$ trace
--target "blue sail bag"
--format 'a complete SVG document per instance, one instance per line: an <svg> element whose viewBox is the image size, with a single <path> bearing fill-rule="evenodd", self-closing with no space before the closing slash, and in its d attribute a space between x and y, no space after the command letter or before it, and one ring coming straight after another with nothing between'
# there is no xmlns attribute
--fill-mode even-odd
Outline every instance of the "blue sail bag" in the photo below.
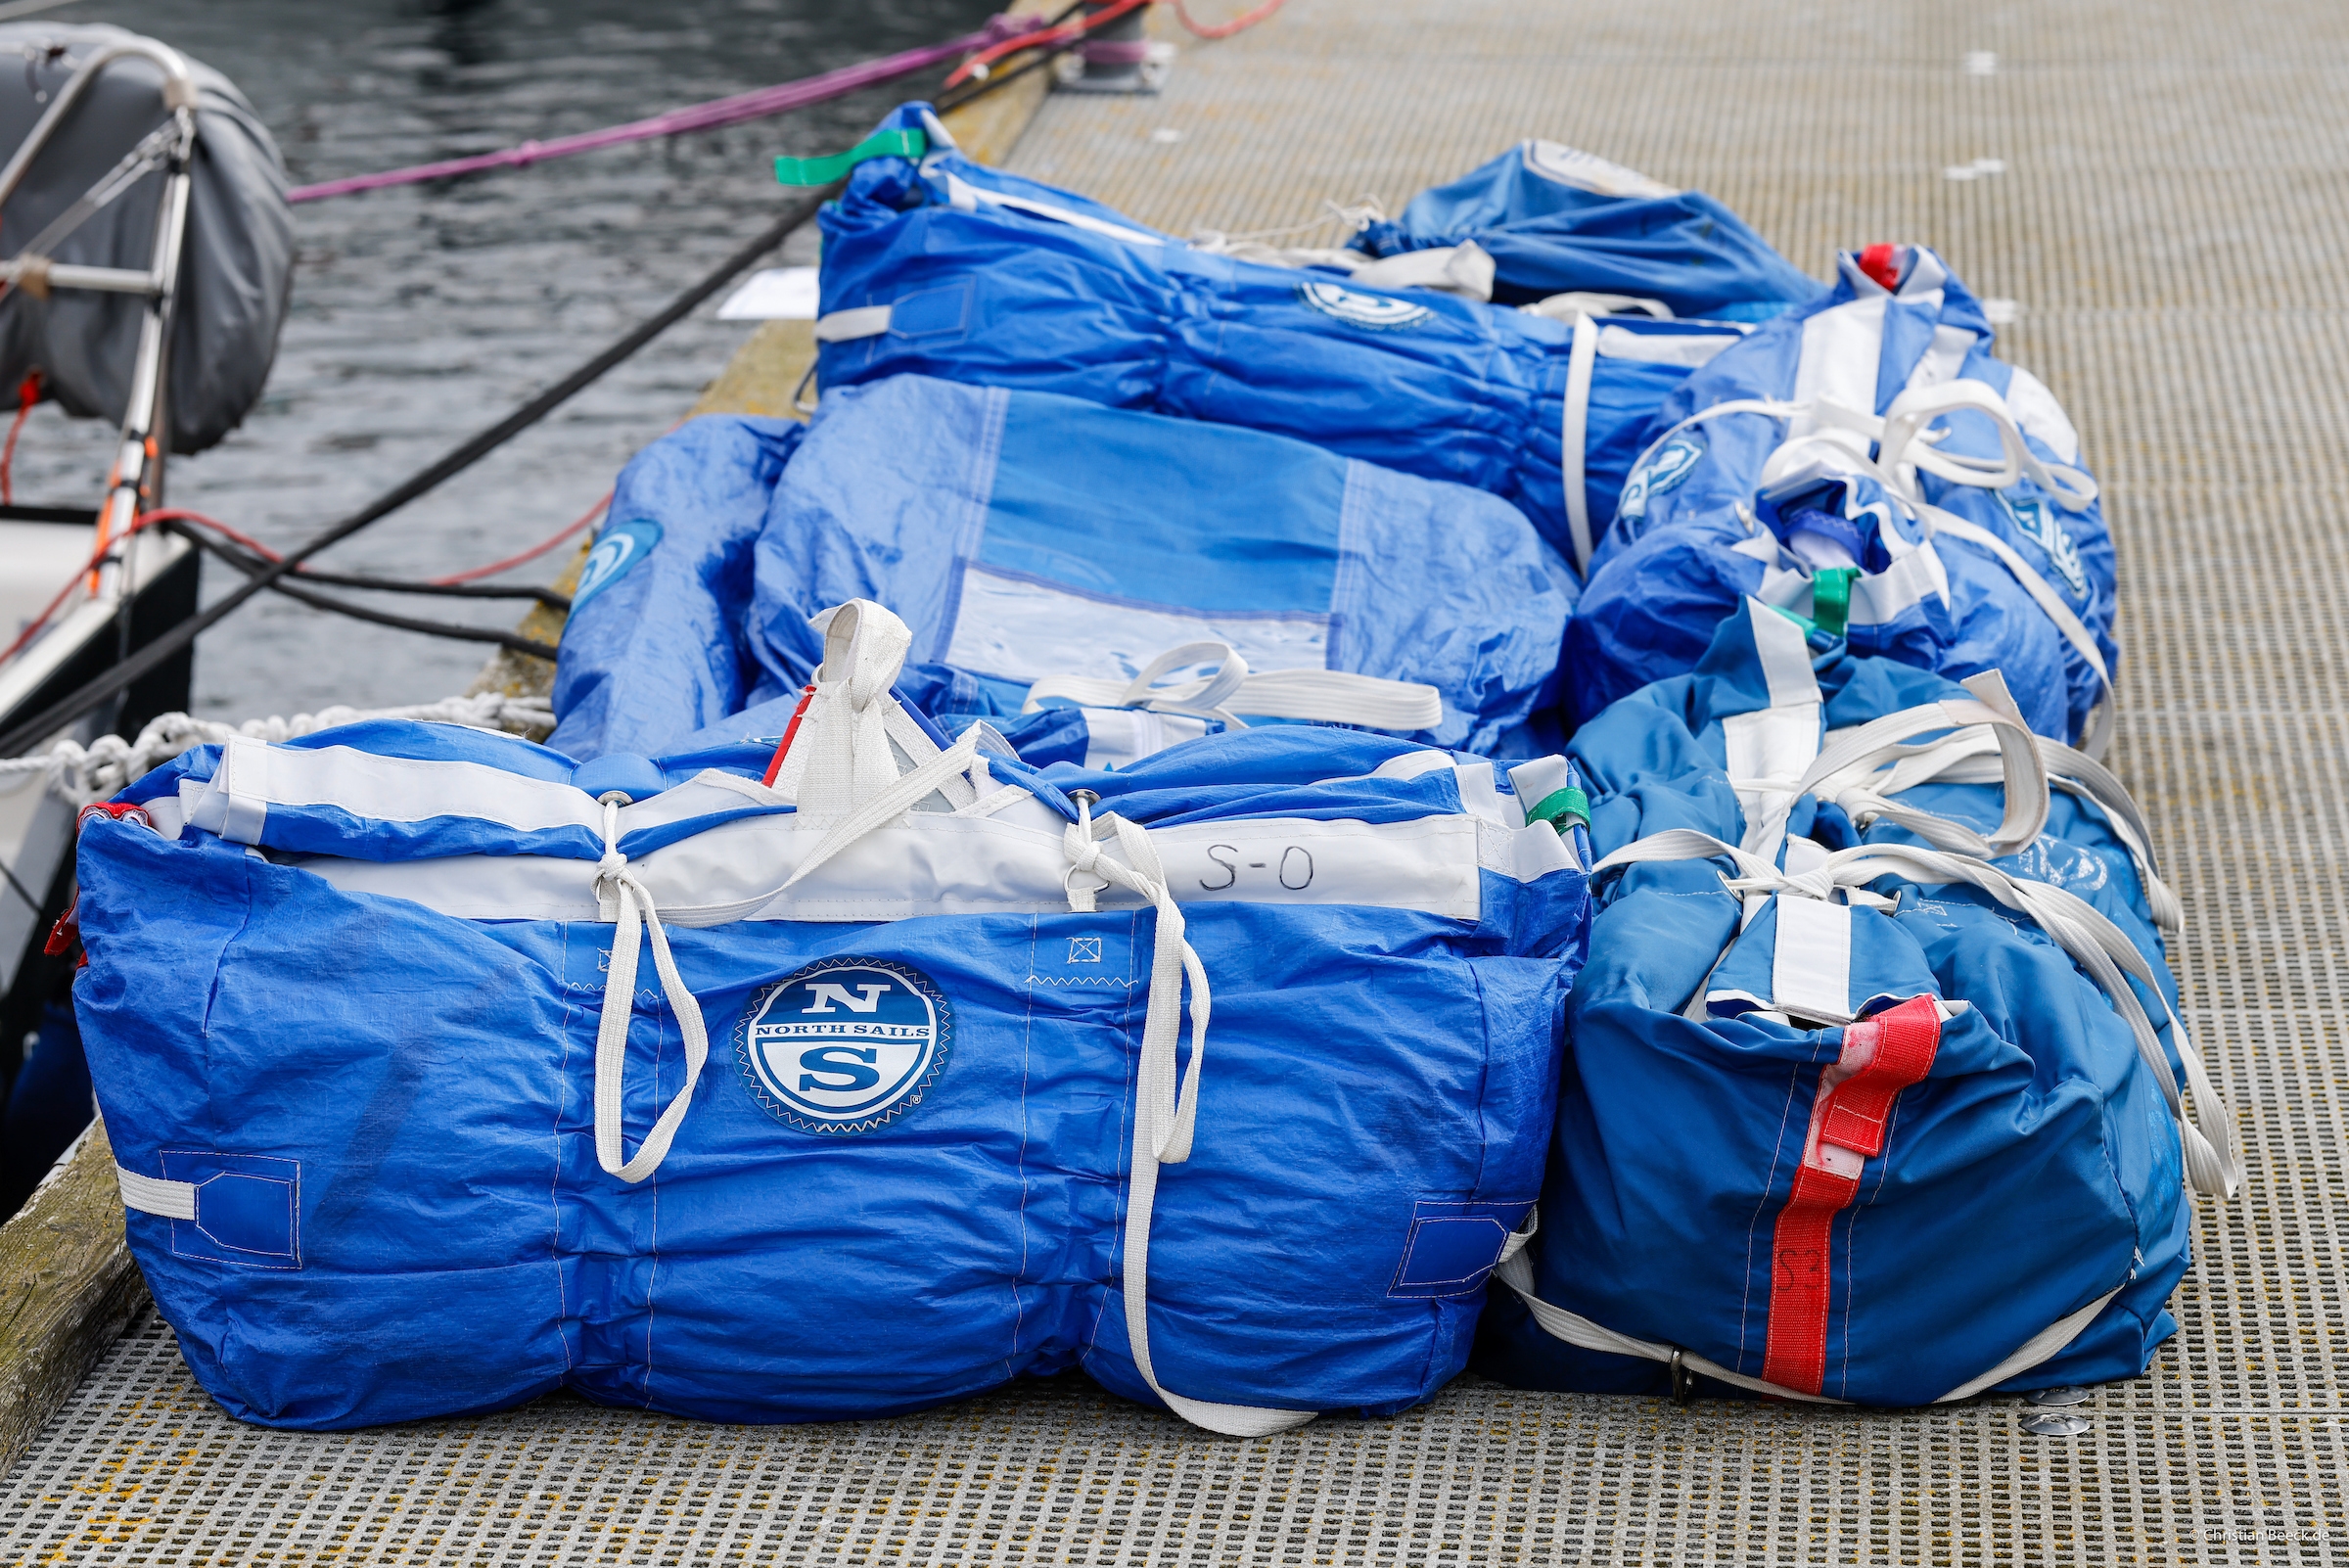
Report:
<svg viewBox="0 0 2349 1568"><path fill-rule="evenodd" d="M885 126L924 132L930 151L922 159L876 158L856 167L842 198L825 208L817 377L825 392L905 372L1040 392L1285 435L1411 475L1466 484L1509 500L1581 571L1603 532L1635 447L1630 437L1694 365L1741 338L1744 327L1726 323L1608 321L1580 327L1425 287L1386 288L1338 270L1250 262L1161 234L1081 195L978 165L958 154L925 105L906 105Z"/></svg>
<svg viewBox="0 0 2349 1568"><path fill-rule="evenodd" d="M1493 300L1526 305L1564 294L1613 296L1615 309L1661 309L1675 316L1735 321L1765 321L1818 296L1822 287L1784 258L1736 214L1705 193L1680 190L1579 149L1543 139L1530 139L1452 182L1421 192L1395 220L1371 222L1350 243L1372 255L1382 257L1472 243L1493 259Z"/></svg>
<svg viewBox="0 0 2349 1568"><path fill-rule="evenodd" d="M604 1403L736 1422L883 1416L1069 1367L1221 1432L1278 1431L1327 1409L1394 1410L1425 1398L1464 1363L1487 1280L1537 1193L1555 1091L1561 999L1581 958L1588 915L1580 789L1562 758L1502 768L1399 740L1296 725L1211 738L1115 773L1031 770L961 741L943 750L888 693L911 632L868 602L834 613L815 697L770 789L765 748L591 761L454 727L376 721L275 746L238 739L159 769L81 838L83 970L74 995L123 1188L130 1245L199 1381L237 1417L326 1430L496 1408L565 1387Z"/></svg>
<svg viewBox="0 0 2349 1568"><path fill-rule="evenodd" d="M1721 619L1748 595L1816 619L1853 646L1956 677L1998 669L2035 730L2100 754L2110 725L2115 560L2093 479L2080 466L2080 439L2044 383L1992 355L1994 333L1982 307L1930 250L1884 246L1844 255L1835 292L1762 327L1710 361L1674 392L1650 424L1568 635L1575 713L1586 719L1640 686L1693 668Z"/></svg>
<svg viewBox="0 0 2349 1568"><path fill-rule="evenodd" d="M1079 399L903 376L833 392L811 427L724 416L697 421L649 447L624 470L564 636L554 695L557 748L578 756L692 748L706 739L780 734L823 651L810 618L823 606L867 596L902 615L917 632L900 692L932 715L990 718L1022 743L1052 715L1018 716L1049 703L1082 710L1076 761L1128 761L1174 741L1265 718L1353 723L1439 746L1525 758L1544 749L1523 727L1552 706L1573 574L1513 507L1470 487L1417 479L1284 438L1104 407ZM1220 679L1160 677L1197 666L1214 666Z"/></svg>
<svg viewBox="0 0 2349 1568"><path fill-rule="evenodd" d="M2163 1305L2189 1262L2189 1213L2181 1188L2232 1194L2242 1173L2231 1116L2180 1023L2159 931L2177 920L2124 793L2088 758L2028 731L1995 674L1959 686L1805 633L1780 613L1752 600L1723 623L1697 671L1637 692L1578 733L1573 754L1589 781L1601 908L1569 1011L1569 1057L1535 1241L1504 1265L1478 1367L1517 1386L1609 1392L1726 1391L1900 1407L2133 1375L2175 1326Z"/></svg>

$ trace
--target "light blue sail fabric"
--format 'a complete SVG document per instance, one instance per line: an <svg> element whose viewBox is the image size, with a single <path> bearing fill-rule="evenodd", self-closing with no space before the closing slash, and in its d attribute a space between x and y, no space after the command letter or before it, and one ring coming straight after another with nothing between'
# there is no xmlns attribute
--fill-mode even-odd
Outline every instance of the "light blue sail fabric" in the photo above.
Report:
<svg viewBox="0 0 2349 1568"><path fill-rule="evenodd" d="M1580 561L1566 500L1568 424L1589 498L1589 538L1601 536L1634 451L1619 430L1639 424L1705 350L1684 344L1677 360L1600 351L1588 362L1588 399L1568 397L1575 333L1568 324L1430 290L1357 286L1343 272L1243 261L1162 235L1078 194L976 164L951 149L923 104L895 111L884 128L930 128L933 150L924 160L878 158L858 166L842 198L825 209L818 381L827 391L906 373L1082 397L1096 402L1278 433L1410 475L1470 484L1515 504L1560 551ZM1737 326L1678 323L1667 328L1719 348L1740 336Z"/></svg>
<svg viewBox="0 0 2349 1568"><path fill-rule="evenodd" d="M1969 692L1938 677L1818 639L1752 600L1722 623L1698 669L1635 692L1577 734L1573 752L1591 787L1593 844L1601 855L1668 843L1676 830L1719 841L1712 850L1602 871L1590 959L1569 1003L1569 1057L1538 1233L1515 1290L1497 1290L1478 1368L1521 1387L1664 1393L1671 1347L1729 1374L1831 1399L1894 1406L1925 1405L1972 1385L2021 1389L2132 1377L2176 1326L2164 1306L2191 1256L2184 1176L2218 1191L2239 1176L2225 1114L2177 1020L2156 908L2171 907L2128 820L2085 760L2050 754L2062 783L2036 837L2005 855L1862 863L1849 904L1755 871L1728 852L1740 847L1779 873L1831 877L1834 852L1926 846L1917 833L1881 815L1890 802L1990 835L2009 804L2001 783L1937 780L1881 795L1891 774L1794 796L1794 778L1824 737L1907 714L1901 744L1918 748L1958 732ZM2120 982L2159 1042L2149 1057L2117 997L2036 918L1956 872L1969 862L2020 885L2076 896L2144 966ZM1863 1037L1878 1051L1904 1027L1917 1058L1868 1105L1837 1107ZM1849 1184L1805 1237L1797 1185L1829 1167ZM1550 1308L1664 1351L1627 1354L1539 1315ZM2174 1120L2163 1080L2184 1085L2195 1122ZM2011 1360L2050 1328L2062 1329L2025 1365Z"/></svg>
<svg viewBox="0 0 2349 1568"><path fill-rule="evenodd" d="M1431 745L1524 757L1541 751L1524 726L1557 702L1557 661L1575 583L1570 569L1513 507L1470 487L1419 479L1276 436L1105 407L1080 399L904 376L831 392L811 428L727 416L698 420L645 450L623 473L558 659L555 745L576 755L656 752L752 734L778 737L823 651L812 618L825 606L867 596L903 615L917 635L899 689L930 714L994 718L1020 742L1036 725L1014 723L1034 682L1061 674L1131 680L1167 650L1208 641L1235 650L1254 673L1334 670L1433 687L1442 709L1430 723L1399 731ZM1097 726L1158 725L1166 744L1221 721L1099 715ZM608 554L641 535L642 563L593 576Z"/></svg>
<svg viewBox="0 0 2349 1568"><path fill-rule="evenodd" d="M2035 728L2059 740L2082 736L2113 670L2114 551L2071 424L2042 382L1992 355L1994 332L1979 303L1930 250L1884 246L1868 253L1891 286L1847 253L1834 293L1762 327L1707 363L1670 395L1644 432L1645 454L1626 483L1614 526L1601 541L1568 639L1575 713L1586 719L1643 684L1692 669L1721 619L1748 594L1810 616L1819 572L1848 570L1848 611L1837 609L1856 651L1891 657L1956 677L1999 669ZM2042 470L2069 475L2091 498L2079 505L2025 473L1993 489L1920 469L1905 496L1877 465L1884 415L1958 393L1988 400L1933 414L1909 456L1995 464L2011 438ZM2037 598L2032 578L2080 628L2076 636Z"/></svg>
<svg viewBox="0 0 2349 1568"><path fill-rule="evenodd" d="M1115 773L1056 771L1089 802L1104 866L1138 853L1110 816L1140 825L1214 1001L1154 959L1166 911L1076 865L1069 795L1013 761L936 781L1006 793L961 814L932 806L883 823L825 865L791 795L757 784L767 747L586 762L499 735L387 722L194 752L130 790L154 822L94 820L79 844L85 968L74 995L124 1189L130 1245L199 1381L235 1416L274 1426L330 1430L504 1407L566 1387L599 1402L732 1422L851 1418L913 1409L1074 1366L1128 1397L1250 1407L1285 1425L1321 1409L1395 1410L1426 1398L1464 1363L1489 1272L1535 1197L1556 1086L1559 1008L1583 950L1587 840L1573 818L1527 823L1516 791L1572 787L1562 759L1508 771L1390 738L1298 725L1213 738ZM1135 1138L1176 1072L1195 1117L1182 1147ZM1147 1231L1147 1377L1127 1329L1134 1215ZM1185 993L1204 1034L1155 1046L1152 1019ZM666 1108L682 1107L664 1156L649 1154ZM622 1026L612 1056L598 1037L608 1007ZM667 935L636 926L648 900Z"/></svg>
<svg viewBox="0 0 2349 1568"><path fill-rule="evenodd" d="M1495 259L1494 300L1519 305L1567 292L1614 295L1659 303L1678 316L1738 321L1766 321L1820 294L1821 286L1790 263L1731 210L1702 192L1681 191L1573 147L1531 138L1457 179L1419 193L1392 222L1372 222L1350 243L1377 257L1472 242Z"/></svg>

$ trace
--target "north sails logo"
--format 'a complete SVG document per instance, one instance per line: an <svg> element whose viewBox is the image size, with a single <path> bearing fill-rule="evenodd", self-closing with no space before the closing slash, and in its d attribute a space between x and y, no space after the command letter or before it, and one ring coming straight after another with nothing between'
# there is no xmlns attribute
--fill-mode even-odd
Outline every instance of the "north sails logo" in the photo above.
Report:
<svg viewBox="0 0 2349 1568"><path fill-rule="evenodd" d="M871 1132L919 1103L945 1064L951 1042L951 1008L927 976L907 965L877 959L846 956L813 964L757 993L734 1032L737 1062L755 1098L775 1118L805 1131L840 1135Z"/></svg>
<svg viewBox="0 0 2349 1568"><path fill-rule="evenodd" d="M645 558L661 540L663 530L658 524L648 520L631 520L609 527L598 540L582 569L572 598L571 609L574 613Z"/></svg>
<svg viewBox="0 0 2349 1568"><path fill-rule="evenodd" d="M2086 575L2076 544L2048 502L2035 498L2018 501L2002 492L2000 498L2017 531L2040 545L2058 574L2075 596L2085 599L2088 593Z"/></svg>
<svg viewBox="0 0 2349 1568"><path fill-rule="evenodd" d="M1299 298L1309 306L1339 321L1375 331L1389 331L1412 328L1434 319L1435 313L1427 307L1403 300L1360 292L1328 282L1309 282L1299 285Z"/></svg>
<svg viewBox="0 0 2349 1568"><path fill-rule="evenodd" d="M1688 435L1676 436L1638 465L1628 478L1617 507L1617 518L1635 525L1643 521L1649 501L1679 485L1692 472L1702 454L1702 448Z"/></svg>

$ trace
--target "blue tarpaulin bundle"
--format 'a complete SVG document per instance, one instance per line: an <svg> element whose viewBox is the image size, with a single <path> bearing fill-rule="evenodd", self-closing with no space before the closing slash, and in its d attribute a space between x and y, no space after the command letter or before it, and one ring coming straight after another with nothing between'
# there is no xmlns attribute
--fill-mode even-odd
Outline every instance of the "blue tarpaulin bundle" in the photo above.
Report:
<svg viewBox="0 0 2349 1568"><path fill-rule="evenodd" d="M623 473L562 640L554 746L576 756L671 751L715 725L724 737L779 734L823 651L811 617L824 606L868 596L903 616L917 635L899 690L929 713L990 718L1024 744L1017 720L1032 690L1090 692L1091 742L1067 749L1073 761L1146 754L1136 726L1167 742L1233 717L1321 718L1400 733L1429 745L1530 757L1526 720L1553 704L1572 573L1517 511L1486 493L1343 459L1290 438L1104 407L1083 400L902 376L832 392L812 427L722 416L697 421L647 449ZM1122 693L1165 653L1209 645L1244 676L1225 691L1190 683Z"/></svg>
<svg viewBox="0 0 2349 1568"><path fill-rule="evenodd" d="M1680 190L1554 140L1531 139L1454 181L1420 193L1394 221L1371 222L1350 243L1376 257L1473 243L1494 259L1493 300L1521 305L1563 294L1616 296L1625 309L1660 306L1677 316L1737 321L1766 321L1820 294L1821 286L1784 258L1727 207L1701 192Z"/></svg>
<svg viewBox="0 0 2349 1568"><path fill-rule="evenodd" d="M1557 1080L1560 1008L1588 931L1582 794L1562 758L1503 768L1395 739L1298 725L1212 737L1119 772L1035 771L933 739L888 693L912 633L869 602L834 613L811 705L771 789L758 782L767 748L590 761L458 727L376 720L275 746L242 738L195 752L135 784L128 819L92 819L79 844L84 970L76 997L140 1265L199 1381L237 1417L314 1430L496 1409L564 1386L600 1402L726 1421L882 1416L1069 1366L1221 1432L1272 1432L1329 1409L1398 1410L1425 1398L1464 1364L1491 1269L1515 1243L1538 1187Z"/></svg>
<svg viewBox="0 0 2349 1568"><path fill-rule="evenodd" d="M1075 193L975 164L952 150L925 105L897 110L887 126L925 132L932 150L923 159L875 158L856 168L842 199L825 209L818 378L826 391L906 372L1031 391L1283 434L1409 474L1469 484L1510 500L1579 568L1602 532L1634 451L1629 435L1696 362L1738 337L1739 327L1681 322L1619 322L1607 352L1592 323L1579 356L1571 325L1424 288L1387 289L1353 282L1344 272L1248 262L1174 240ZM1653 295L1685 269L1689 230L1655 273ZM1606 279L1647 275L1627 253ZM1651 335L1674 340L1668 347L1639 349ZM1570 517L1570 493L1587 516Z"/></svg>
<svg viewBox="0 0 2349 1568"><path fill-rule="evenodd" d="M1696 672L1646 687L1579 732L1573 753L1589 782L1601 909L1569 1009L1569 1057L1536 1241L1502 1272L1511 1289L1489 1315L1479 1366L1521 1387L1657 1393L1691 1371L1726 1389L1893 1406L2135 1375L2175 1325L2163 1305L2189 1261L2182 1176L2201 1192L2231 1192L2241 1177L2231 1119L2179 1022L2159 930L2177 914L2148 858L2135 807L2096 762L2025 729L1996 675L1961 686L1805 632L1781 613L1750 600L1723 623Z"/></svg>
<svg viewBox="0 0 2349 1568"><path fill-rule="evenodd" d="M1645 433L1646 450L1628 481L1570 630L1568 659L1576 715L1586 719L1642 684L1692 669L1720 620L1749 594L1818 620L1854 646L1957 677L1998 669L2035 730L2100 751L2110 715L2114 553L2072 426L2042 382L1992 356L1993 330L1980 305L1931 251L1886 245L1844 256L1834 294L1763 326L1708 363L1672 393Z"/></svg>

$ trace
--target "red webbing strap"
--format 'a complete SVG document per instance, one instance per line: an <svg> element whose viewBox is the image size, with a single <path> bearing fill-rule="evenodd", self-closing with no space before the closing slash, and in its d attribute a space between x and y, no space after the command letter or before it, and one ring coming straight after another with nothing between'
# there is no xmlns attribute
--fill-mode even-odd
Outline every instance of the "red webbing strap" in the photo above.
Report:
<svg viewBox="0 0 2349 1568"><path fill-rule="evenodd" d="M1822 1068L1802 1160L1788 1200L1774 1224L1764 1379L1811 1394L1820 1393L1825 1371L1829 1302L1831 1229L1835 1216L1857 1199L1865 1159L1882 1154L1887 1125L1896 1096L1928 1074L1938 1047L1942 1023L1934 998L1919 995L1846 1029L1841 1059Z"/></svg>

